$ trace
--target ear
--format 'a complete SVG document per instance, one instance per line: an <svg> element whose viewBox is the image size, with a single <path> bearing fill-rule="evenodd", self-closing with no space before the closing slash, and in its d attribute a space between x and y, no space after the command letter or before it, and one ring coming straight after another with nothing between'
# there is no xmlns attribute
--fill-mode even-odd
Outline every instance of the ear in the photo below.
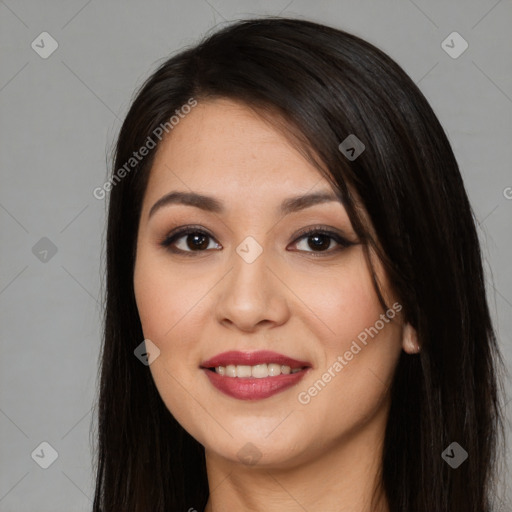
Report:
<svg viewBox="0 0 512 512"><path fill-rule="evenodd" d="M415 354L420 351L420 347L418 343L416 330L408 323L406 323L403 328L402 337L402 347L405 352L409 354Z"/></svg>

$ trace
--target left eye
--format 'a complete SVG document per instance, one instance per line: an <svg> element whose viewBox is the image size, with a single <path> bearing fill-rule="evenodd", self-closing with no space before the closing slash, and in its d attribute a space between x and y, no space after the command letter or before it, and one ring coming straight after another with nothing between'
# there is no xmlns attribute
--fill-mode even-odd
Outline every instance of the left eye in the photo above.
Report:
<svg viewBox="0 0 512 512"><path fill-rule="evenodd" d="M304 240L301 242L296 246L298 247L301 243L305 243L309 248L313 249L313 252L324 252L331 247L332 242L338 243L333 236L329 235L319 232L316 233L302 236L297 240ZM307 251L308 253L307 249L302 249Z"/></svg>
<svg viewBox="0 0 512 512"><path fill-rule="evenodd" d="M314 228L302 233L300 237L296 239L296 242L305 239L308 247L312 249L312 251L305 250L304 252L321 253L325 253L329 254L341 250L354 244L335 232L323 229ZM333 250L326 250L331 248L331 243L333 241L339 246ZM314 256L322 255L320 253Z"/></svg>

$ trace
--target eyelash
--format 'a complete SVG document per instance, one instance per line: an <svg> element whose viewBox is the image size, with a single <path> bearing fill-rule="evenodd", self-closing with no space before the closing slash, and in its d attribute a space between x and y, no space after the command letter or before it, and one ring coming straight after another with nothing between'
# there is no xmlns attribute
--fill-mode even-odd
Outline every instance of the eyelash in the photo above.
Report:
<svg viewBox="0 0 512 512"><path fill-rule="evenodd" d="M336 232L320 227L312 227L301 232L294 242L294 244L304 238L308 238L317 235L327 236L339 244L338 248L334 250L330 249L326 251L300 251L311 254L316 257L330 256L333 252L337 252L355 244L349 241ZM194 257L196 253L206 252L208 250L186 251L172 247L175 242L186 235L195 234L199 234L215 240L214 237L199 227L193 226L189 226L170 233L166 236L164 240L160 242L160 245L173 253L188 256Z"/></svg>

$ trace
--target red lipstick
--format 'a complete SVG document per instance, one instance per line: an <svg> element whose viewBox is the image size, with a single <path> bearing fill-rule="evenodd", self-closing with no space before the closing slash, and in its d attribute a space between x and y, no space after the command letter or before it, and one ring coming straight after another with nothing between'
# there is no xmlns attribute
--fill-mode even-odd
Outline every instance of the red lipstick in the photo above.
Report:
<svg viewBox="0 0 512 512"><path fill-rule="evenodd" d="M214 387L226 395L243 400L255 400L267 398L285 390L299 382L311 368L311 363L292 358L270 351L243 352L237 351L229 351L217 355L201 363L201 367ZM217 373L214 368L220 366L225 367L231 365L255 366L262 364L275 364L288 367L292 370L300 370L293 373L282 373L278 375L258 378L254 377L231 377Z"/></svg>

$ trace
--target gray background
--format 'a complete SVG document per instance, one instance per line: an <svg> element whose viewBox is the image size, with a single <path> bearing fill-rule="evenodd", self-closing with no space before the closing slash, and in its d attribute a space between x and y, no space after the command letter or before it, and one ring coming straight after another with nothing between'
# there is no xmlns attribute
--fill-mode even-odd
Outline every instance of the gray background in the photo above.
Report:
<svg viewBox="0 0 512 512"><path fill-rule="evenodd" d="M89 511L94 493L89 429L97 427L91 409L94 401L101 333L103 246L106 201L93 198L92 190L105 182L110 150L136 89L160 61L213 28L235 19L260 14L279 14L327 23L364 37L394 58L421 88L444 126L459 162L479 226L488 276L490 304L508 368L512 360L512 275L509 268L512 250L512 182L512 61L511 0L451 1L399 0L360 1L300 0L252 1L212 0L145 1L40 1L0 0L0 120L0 158L2 177L0 194L1 256L0 283L1 346L0 401L0 511ZM470 44L467 50L456 59L448 55L440 43L455 30ZM30 45L46 30L60 45L50 57L44 60ZM49 469L42 469L30 456L46 440L59 454ZM511 387L508 379L505 400L509 427L512 416ZM511 489L504 490L499 500L512 499ZM58 251L41 252L49 248L48 238Z"/></svg>

